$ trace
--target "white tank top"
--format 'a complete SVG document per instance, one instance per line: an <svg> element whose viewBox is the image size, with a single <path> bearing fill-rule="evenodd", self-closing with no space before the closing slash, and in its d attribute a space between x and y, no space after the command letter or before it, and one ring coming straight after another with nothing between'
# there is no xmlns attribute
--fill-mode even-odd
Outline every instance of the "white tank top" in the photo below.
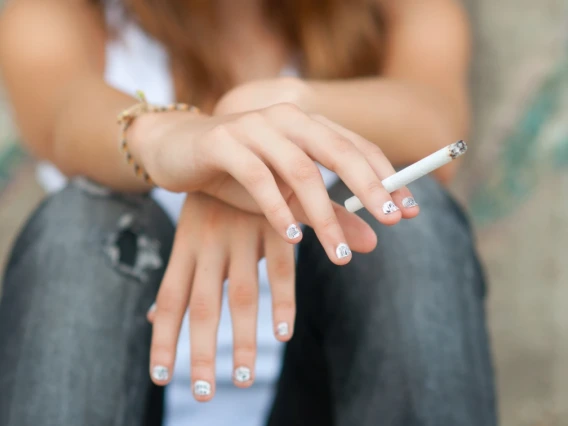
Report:
<svg viewBox="0 0 568 426"><path fill-rule="evenodd" d="M172 381L166 392L166 426L178 426L206 424L210 426L263 426L273 395L273 388L280 369L282 346L273 336L270 294L264 259L259 264L260 295L257 337L258 341L258 352L255 370L255 383L252 388L244 390L238 389L232 384L232 330L226 295L223 302L223 311L218 333L218 350L216 364L216 394L213 401L205 404L195 402L192 394L189 363L190 355L188 321L186 315L179 339L175 369ZM117 37L107 43L105 79L109 85L128 94L134 95L137 90L143 90L150 104L167 104L174 101L174 90L166 51L157 41L151 38L132 22L123 20L120 8L113 2L106 12L108 24L116 30ZM152 195L174 221L178 218L184 199L183 194L176 194L160 189L154 189ZM63 188L66 178L50 164L42 163L37 168L38 179L44 188L49 192ZM337 176L328 170L320 167L324 179L328 187L337 180ZM291 67L282 70L282 75L297 76L297 70Z"/></svg>

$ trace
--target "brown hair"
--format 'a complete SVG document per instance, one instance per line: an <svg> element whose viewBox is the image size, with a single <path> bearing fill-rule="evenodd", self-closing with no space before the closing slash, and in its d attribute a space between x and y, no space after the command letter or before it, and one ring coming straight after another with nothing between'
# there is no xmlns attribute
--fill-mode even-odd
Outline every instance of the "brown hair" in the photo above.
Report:
<svg viewBox="0 0 568 426"><path fill-rule="evenodd" d="M380 66L380 22L375 0L263 0L266 17L280 29L290 47L301 56L300 64L302 75L307 78L320 79L348 78L376 74ZM157 39L167 48L172 59L172 69L176 78L176 92L178 100L199 105L208 97L218 98L233 86L231 76L216 49L216 2L211 0L124 0L129 12L147 32Z"/></svg>

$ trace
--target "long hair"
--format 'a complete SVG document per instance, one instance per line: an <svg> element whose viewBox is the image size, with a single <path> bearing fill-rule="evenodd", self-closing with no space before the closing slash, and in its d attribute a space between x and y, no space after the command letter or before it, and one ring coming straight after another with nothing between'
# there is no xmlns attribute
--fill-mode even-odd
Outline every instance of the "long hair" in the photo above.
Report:
<svg viewBox="0 0 568 426"><path fill-rule="evenodd" d="M264 13L273 25L281 31L288 46L299 55L301 72L304 77L315 79L334 79L349 78L376 74L380 69L381 35L381 23L375 0L263 0ZM224 60L217 50L217 2L213 0L123 0L129 13L145 31L161 42L168 51L176 83L176 95L179 101L200 105L205 99L218 98L233 86L232 77Z"/></svg>

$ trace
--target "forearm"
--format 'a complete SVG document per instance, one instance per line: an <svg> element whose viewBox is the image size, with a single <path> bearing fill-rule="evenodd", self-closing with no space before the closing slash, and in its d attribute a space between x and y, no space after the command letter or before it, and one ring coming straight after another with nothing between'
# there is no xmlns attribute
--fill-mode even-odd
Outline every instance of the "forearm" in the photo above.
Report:
<svg viewBox="0 0 568 426"><path fill-rule="evenodd" d="M355 80L327 82L311 82L311 94L307 104L312 112L319 113L360 134L380 146L392 163L397 166L414 162L450 143L466 137L468 129L468 106L465 94L459 99L449 99L434 90L386 78L368 78ZM451 168L443 170L438 177L443 180L449 178L452 172Z"/></svg>
<svg viewBox="0 0 568 426"><path fill-rule="evenodd" d="M143 192L151 188L139 177L135 176L132 165L128 165L119 149L120 128L117 122L117 116L123 110L131 106L136 102L134 98L108 86L100 79L94 78L77 81L66 89L55 113L51 148L47 154L48 158L68 176L81 175L88 177L104 185L123 191Z"/></svg>

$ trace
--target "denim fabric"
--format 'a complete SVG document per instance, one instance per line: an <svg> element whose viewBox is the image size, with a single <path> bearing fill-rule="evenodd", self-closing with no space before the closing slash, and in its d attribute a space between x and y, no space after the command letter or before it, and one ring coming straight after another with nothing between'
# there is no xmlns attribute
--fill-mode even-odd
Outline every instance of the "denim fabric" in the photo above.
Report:
<svg viewBox="0 0 568 426"><path fill-rule="evenodd" d="M366 213L362 214L379 234L379 247L371 254L357 255L346 268L332 265L312 231L307 228L299 253L297 287L298 315L294 338L286 347L284 363L268 425L273 426L305 425L370 426L493 426L497 424L493 378L484 310L485 285L467 221L460 209L436 182L426 177L410 186L422 209L419 217L390 228L380 225ZM162 397L148 378L150 328L144 316L156 295L172 243L174 227L157 204L150 197L117 195L79 178L45 201L30 219L17 240L6 269L0 317L0 426L92 426L160 424ZM340 182L330 192L340 201L351 195Z"/></svg>

